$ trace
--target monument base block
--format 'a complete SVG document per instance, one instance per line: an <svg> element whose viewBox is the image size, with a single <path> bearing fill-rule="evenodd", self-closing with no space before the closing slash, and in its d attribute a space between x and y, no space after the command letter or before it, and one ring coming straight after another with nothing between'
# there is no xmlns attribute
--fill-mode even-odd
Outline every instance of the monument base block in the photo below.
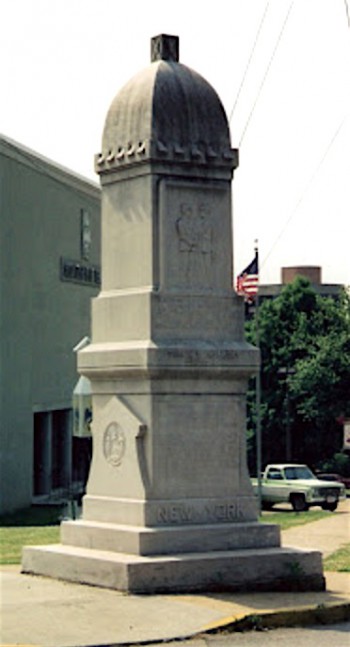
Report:
<svg viewBox="0 0 350 647"><path fill-rule="evenodd" d="M41 547L26 547L23 553L22 572L108 588L131 593L163 593L219 591L277 591L324 590L325 582L322 572L322 564L321 553L317 551L304 551L288 548L266 548L207 552L203 553L181 553L170 555L135 555L60 544Z"/></svg>
<svg viewBox="0 0 350 647"><path fill-rule="evenodd" d="M84 520L75 521L64 521L61 525L61 543L65 545L126 554L150 556L171 555L182 553L200 553L258 548L280 547L280 531L278 526L273 524L260 524L256 522L229 524L214 524L165 527L142 527Z"/></svg>

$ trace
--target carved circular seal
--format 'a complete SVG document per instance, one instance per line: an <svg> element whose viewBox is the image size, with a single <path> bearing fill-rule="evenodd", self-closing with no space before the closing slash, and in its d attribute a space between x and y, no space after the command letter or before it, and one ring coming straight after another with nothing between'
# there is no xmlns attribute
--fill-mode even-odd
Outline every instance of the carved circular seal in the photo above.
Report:
<svg viewBox="0 0 350 647"><path fill-rule="evenodd" d="M104 433L103 440L103 452L106 459L109 463L115 467L121 464L125 452L126 440L124 432L120 426L115 422L111 422L107 427Z"/></svg>

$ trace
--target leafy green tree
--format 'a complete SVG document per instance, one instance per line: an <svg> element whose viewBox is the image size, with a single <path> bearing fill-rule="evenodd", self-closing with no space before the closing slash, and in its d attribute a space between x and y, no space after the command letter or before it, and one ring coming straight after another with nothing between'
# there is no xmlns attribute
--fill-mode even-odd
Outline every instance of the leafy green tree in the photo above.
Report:
<svg viewBox="0 0 350 647"><path fill-rule="evenodd" d="M253 319L247 323L247 340L260 346L261 354L261 401L262 463L291 460L314 464L331 457L342 448L342 425L338 423L345 417L350 417L350 299L345 289L337 299L323 297L316 293L306 278L298 277L292 284L285 286L278 298L263 301L259 308L258 322ZM248 463L253 472L256 464L255 447L256 412L255 407L255 385L253 380L248 395Z"/></svg>

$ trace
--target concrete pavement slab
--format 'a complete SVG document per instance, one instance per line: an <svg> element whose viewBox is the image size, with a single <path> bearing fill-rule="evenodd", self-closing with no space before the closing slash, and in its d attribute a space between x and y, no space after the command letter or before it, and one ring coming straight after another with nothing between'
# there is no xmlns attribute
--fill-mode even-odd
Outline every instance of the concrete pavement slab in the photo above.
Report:
<svg viewBox="0 0 350 647"><path fill-rule="evenodd" d="M1 636L2 644L11 645L15 644L38 645L46 647L81 647L127 643L142 643L183 638L209 631L223 629L247 617L267 616L292 610L294 614L317 608L334 608L348 605L350 613L350 574L337 578L335 591L308 593L213 594L199 595L162 595L142 596L127 595L114 591L21 574L18 568L3 568L1 575L2 609Z"/></svg>
<svg viewBox="0 0 350 647"><path fill-rule="evenodd" d="M193 601L185 601L179 596L131 596L115 591L58 581L53 579L21 575L18 569L5 569L1 574L2 584L2 612L1 639L7 644L23 643L56 647L68 647L78 645L96 645L161 640L183 636L191 635L207 622L209 610L211 617L219 619L222 612L220 608L211 610Z"/></svg>
<svg viewBox="0 0 350 647"><path fill-rule="evenodd" d="M331 515L327 518L303 525L297 526L282 532L282 544L285 546L292 546L295 548L309 549L316 548L321 551L324 558L345 544L350 542L350 499L346 499L339 504L336 514ZM270 520L273 521L273 513Z"/></svg>

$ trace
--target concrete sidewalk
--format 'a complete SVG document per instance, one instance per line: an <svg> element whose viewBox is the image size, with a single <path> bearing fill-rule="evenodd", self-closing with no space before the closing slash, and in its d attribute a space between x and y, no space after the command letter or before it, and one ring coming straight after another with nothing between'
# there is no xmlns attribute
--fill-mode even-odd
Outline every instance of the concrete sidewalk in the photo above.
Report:
<svg viewBox="0 0 350 647"><path fill-rule="evenodd" d="M273 626L322 621L335 621L350 617L350 573L326 573L327 591L307 593L253 593L154 595L127 595L119 592L20 574L20 567L3 567L1 574L1 628L0 633L2 645L38 645L48 647L80 647L154 642L189 637L204 632L227 629L246 618L247 624L262 623L267 626ZM283 532L283 544L324 550L328 554L350 540L350 500L340 504L339 510L325 521L314 522L292 530Z"/></svg>
<svg viewBox="0 0 350 647"><path fill-rule="evenodd" d="M322 520L308 524L294 527L289 530L282 532L282 544L285 546L299 547L305 549L310 549L315 548L321 551L325 558L343 545L350 542L350 499L347 499L339 504L336 514Z"/></svg>

